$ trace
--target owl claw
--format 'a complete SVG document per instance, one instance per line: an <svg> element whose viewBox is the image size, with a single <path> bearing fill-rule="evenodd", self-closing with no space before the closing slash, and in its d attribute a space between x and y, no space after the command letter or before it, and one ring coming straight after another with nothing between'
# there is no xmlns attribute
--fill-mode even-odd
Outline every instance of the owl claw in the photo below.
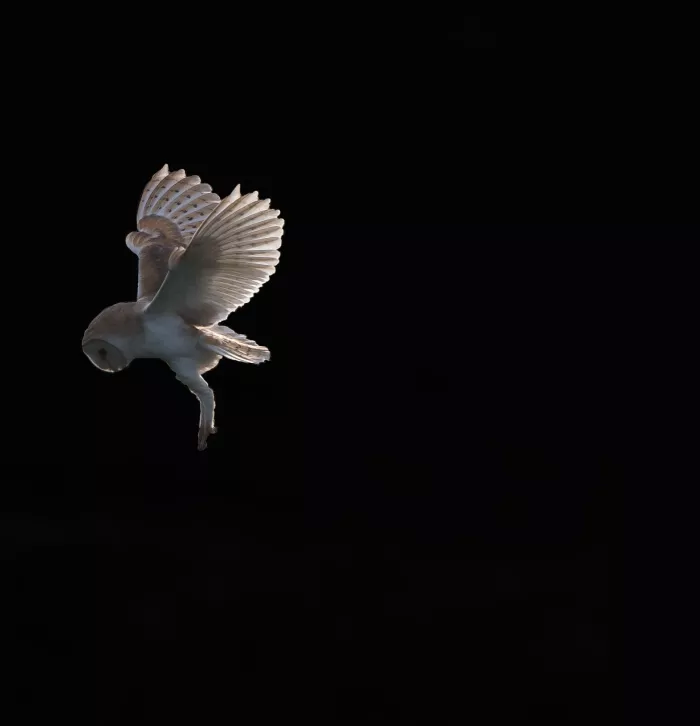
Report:
<svg viewBox="0 0 700 726"><path fill-rule="evenodd" d="M207 447L207 439L209 435L217 432L217 428L213 426L201 426L199 430L198 441L198 451L204 451Z"/></svg>

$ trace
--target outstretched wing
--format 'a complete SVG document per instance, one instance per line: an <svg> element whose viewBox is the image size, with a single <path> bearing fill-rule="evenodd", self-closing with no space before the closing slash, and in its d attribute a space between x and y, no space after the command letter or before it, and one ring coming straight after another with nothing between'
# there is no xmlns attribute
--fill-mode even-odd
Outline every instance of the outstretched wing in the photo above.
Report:
<svg viewBox="0 0 700 726"><path fill-rule="evenodd" d="M174 249L185 249L199 226L216 207L220 199L209 184L203 184L198 176L187 176L184 170L170 172L167 163L151 179L143 191L137 213L137 231L129 233L125 243L139 258L139 266L137 298L155 295L168 273L168 260Z"/></svg>
<svg viewBox="0 0 700 726"><path fill-rule="evenodd" d="M214 210L198 228L188 247L170 257L168 274L147 309L153 312L175 312L192 325L209 326L224 320L229 314L249 301L274 272L279 259L284 220L278 217L279 210L270 209L270 200L258 200L258 191L241 196L239 184L232 194L219 202Z"/></svg>

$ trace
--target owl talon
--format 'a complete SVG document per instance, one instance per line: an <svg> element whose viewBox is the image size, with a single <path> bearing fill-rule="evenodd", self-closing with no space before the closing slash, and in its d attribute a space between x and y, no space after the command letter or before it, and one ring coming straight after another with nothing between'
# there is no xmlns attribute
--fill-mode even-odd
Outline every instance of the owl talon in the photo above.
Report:
<svg viewBox="0 0 700 726"><path fill-rule="evenodd" d="M218 432L215 426L211 426L209 427L200 427L198 439L198 450L201 451L205 450L207 447L207 439L209 435Z"/></svg>

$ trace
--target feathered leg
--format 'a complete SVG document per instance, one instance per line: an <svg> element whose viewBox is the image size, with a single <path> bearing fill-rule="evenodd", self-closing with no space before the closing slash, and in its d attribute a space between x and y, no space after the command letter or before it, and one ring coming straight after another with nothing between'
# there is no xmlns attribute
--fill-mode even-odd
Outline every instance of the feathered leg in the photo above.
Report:
<svg viewBox="0 0 700 726"><path fill-rule="evenodd" d="M177 379L188 387L191 392L197 397L200 405L200 412L198 442L198 450L201 451L207 448L207 439L210 434L216 433L214 422L215 401L213 391L198 371L197 366L193 361L185 359L169 362L169 366L176 374Z"/></svg>

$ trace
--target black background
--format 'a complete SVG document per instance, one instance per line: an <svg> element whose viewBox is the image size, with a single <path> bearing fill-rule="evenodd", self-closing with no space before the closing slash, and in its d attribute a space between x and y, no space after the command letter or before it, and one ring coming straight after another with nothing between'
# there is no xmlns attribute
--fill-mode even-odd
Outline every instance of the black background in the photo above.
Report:
<svg viewBox="0 0 700 726"><path fill-rule="evenodd" d="M366 48L347 27L339 56L349 52L350 70L323 81L318 54L295 79L268 78L238 56L174 101L166 83L86 62L102 40L91 37L75 58L66 44L31 90L42 130L25 149L26 188L41 199L22 238L34 261L35 308L20 351L24 377L6 390L12 446L7 456L2 528L10 605L7 642L16 643L14 699L30 722L36 709L87 715L89 723L270 723L290 719L328 724L607 723L609 676L609 555L616 526L621 424L616 353L624 323L617 310L642 250L697 237L698 227L622 221L641 218L616 180L614 162L598 165L593 138L572 129L595 127L597 107L563 100L556 82L546 96L552 113L540 113L539 96L525 83L516 92L496 80L497 56L468 49L507 49L516 24L475 17L441 23L430 15L394 26L387 62L353 82ZM165 163L198 175L223 197L237 185L271 199L287 222L276 275L227 324L271 350L271 362L256 367L225 361L206 376L216 395L218 431L204 453L196 450L198 402L161 361L136 361L120 375L101 374L80 352L84 328L103 307L135 296L137 260L125 245L144 184ZM252 90L261 76L261 101L238 100L238 89ZM330 35L316 46L326 54L338 37ZM386 49L382 38L373 37L372 52ZM310 68L319 75L307 95Z"/></svg>

